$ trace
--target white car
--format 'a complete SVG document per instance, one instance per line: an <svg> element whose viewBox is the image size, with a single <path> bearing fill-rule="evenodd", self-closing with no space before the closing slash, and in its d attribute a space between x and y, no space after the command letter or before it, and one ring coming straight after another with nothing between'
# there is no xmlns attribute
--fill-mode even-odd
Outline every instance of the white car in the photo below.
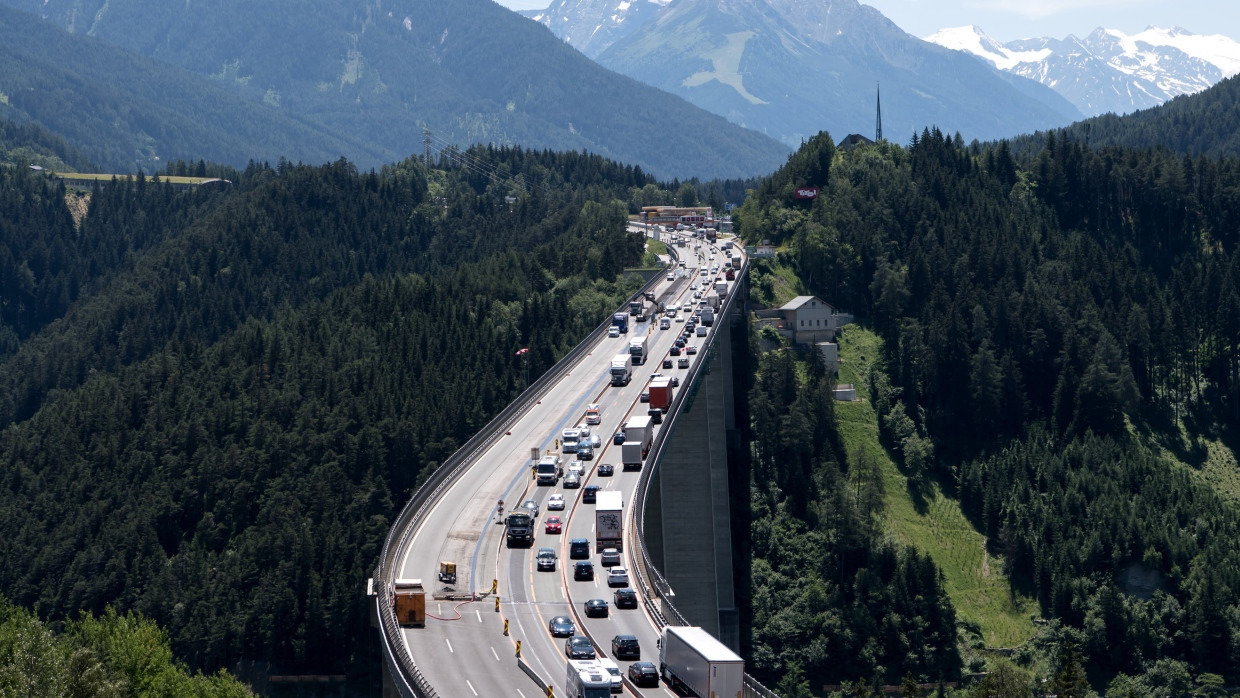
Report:
<svg viewBox="0 0 1240 698"><path fill-rule="evenodd" d="M556 493L549 496L547 503L547 509L549 510L561 511L565 509L565 499L563 495L558 493Z"/></svg>
<svg viewBox="0 0 1240 698"><path fill-rule="evenodd" d="M575 459L569 463L567 471L569 473L576 473L579 477L583 474L584 468L584 464L579 460Z"/></svg>
<svg viewBox="0 0 1240 698"><path fill-rule="evenodd" d="M624 587L630 586L627 571L624 567L613 567L608 570L607 579L607 583L609 587L619 586Z"/></svg>

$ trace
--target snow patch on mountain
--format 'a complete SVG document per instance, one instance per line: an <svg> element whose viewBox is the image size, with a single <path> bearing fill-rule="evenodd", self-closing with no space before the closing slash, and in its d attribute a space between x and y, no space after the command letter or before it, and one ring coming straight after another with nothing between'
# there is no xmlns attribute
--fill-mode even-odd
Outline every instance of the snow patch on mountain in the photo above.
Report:
<svg viewBox="0 0 1240 698"><path fill-rule="evenodd" d="M1240 43L1222 35L1197 35L1178 27L1166 29L1151 26L1138 34L1128 35L1118 30L1099 28L1083 39L1070 35L1061 40L1043 37L999 43L975 25L943 29L925 39L929 42L976 55L1000 69L1039 81L1059 92L1087 114L1110 112L1124 113L1156 105L1180 95L1198 92L1240 72Z"/></svg>

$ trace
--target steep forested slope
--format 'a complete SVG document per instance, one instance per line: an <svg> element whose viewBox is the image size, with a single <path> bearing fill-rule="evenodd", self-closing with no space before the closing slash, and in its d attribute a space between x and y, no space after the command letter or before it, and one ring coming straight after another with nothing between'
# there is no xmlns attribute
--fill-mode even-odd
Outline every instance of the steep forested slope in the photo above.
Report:
<svg viewBox="0 0 1240 698"><path fill-rule="evenodd" d="M0 449L0 593L56 619L114 606L139 611L169 630L173 649L195 667L214 669L245 659L273 661L283 670L365 671L376 659L358 584L371 570L393 514L420 478L521 390L527 375L513 353L527 345L530 377L545 369L640 282L620 277L620 269L642 259L642 238L623 233L625 207L608 202L650 182L637 173L593 157L507 150L471 154L530 182L560 182L544 196L519 195L510 205L503 195L518 192L466 171L428 170L415 161L362 175L344 160L327 166L254 167L233 174L234 190L176 192L149 179L99 190L80 233L62 210L60 186L21 169L0 183L0 201L43 228L32 243L11 227L1 246L22 272L30 313L5 317L11 353L0 365L5 400Z"/></svg>
<svg viewBox="0 0 1240 698"><path fill-rule="evenodd" d="M1073 139L1096 147L1111 146L1146 149L1164 147L1176 152L1195 156L1224 157L1240 157L1240 77L1233 76L1202 92L1178 97L1159 106L1135 112L1122 117L1108 114L1078 122L1065 130ZM1035 135L1013 139L1012 148L1023 152L1036 152L1046 136L1042 132Z"/></svg>
<svg viewBox="0 0 1240 698"><path fill-rule="evenodd" d="M1240 191L1240 161L1110 148L1091 150L1051 133L1034 155L1015 160L1006 145L973 151L935 131L925 131L906 148L885 144L838 153L825 133L808 143L746 203L738 217L744 236L787 246L786 259L815 293L866 318L884 339L883 377L870 385L887 445L911 479L933 478L959 494L961 506L1004 559L1012 586L1037 598L1044 614L1064 622L1097 675L1151 671L1156 660L1183 662L1191 671L1231 675L1239 664L1240 615L1232 591L1240 588L1240 512L1200 477L1164 454L1199 464L1198 443L1205 438L1234 453L1240 418L1240 274L1236 191ZM823 194L813 203L793 200L794 186L823 186Z"/></svg>
<svg viewBox="0 0 1240 698"><path fill-rule="evenodd" d="M0 117L22 122L34 121L70 142L103 171L153 172L176 158L203 158L242 167L249 160L328 162L346 153L371 162L399 159L388 150L365 143L344 132L335 132L307 123L260 102L254 102L190 72L117 48L91 37L74 36L27 13L0 4ZM67 163L80 170L81 161Z"/></svg>
<svg viewBox="0 0 1240 698"><path fill-rule="evenodd" d="M423 151L423 126L432 130L436 148L451 144L492 143L561 150L586 150L641 166L664 177L749 176L767 173L785 159L789 149L761 133L740 127L669 94L604 69L531 22L488 0L457 0L453 2L309 0L292 5L228 0L204 7L151 0L124 3L95 0L4 0L2 4L22 8L59 26L194 74L211 91L224 90L232 97L321 133L305 136L275 127L260 141L243 120L229 130L263 144L282 136L292 145L323 150L346 157L366 168ZM217 112L209 103L199 112L179 108L149 121L135 119L136 130L154 137L205 126ZM158 152L165 162L172 157L212 159L240 166L249 158L302 158L301 149L271 156L267 147L253 148L240 159L211 152ZM324 132L349 143L345 150L320 135ZM190 124L173 120L184 113L200 117ZM57 94L73 89L57 80ZM7 91L1 71L0 92ZM55 57L72 58L72 50Z"/></svg>

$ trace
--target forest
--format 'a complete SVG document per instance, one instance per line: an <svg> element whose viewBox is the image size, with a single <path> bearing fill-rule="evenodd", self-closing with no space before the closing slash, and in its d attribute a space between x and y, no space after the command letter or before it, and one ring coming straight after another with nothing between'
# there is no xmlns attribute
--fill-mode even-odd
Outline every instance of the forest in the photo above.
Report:
<svg viewBox="0 0 1240 698"><path fill-rule="evenodd" d="M1235 683L1240 662L1240 557L1234 460L1212 456L1237 452L1240 421L1240 159L1175 154L1167 150L1089 146L1065 132L1046 133L1039 147L1017 155L1006 142L981 146L927 128L905 147L887 143L838 150L826 133L810 140L754 192L736 217L749 245L767 239L811 291L860 317L882 338L881 370L870 374L867 397L878 411L882 441L912 483L933 481L949 490L1004 564L1013 592L1034 597L1060 649L1069 644L1095 690L1108 695L1154 695L1167 672ZM780 507L806 532L838 530L818 522L857 514L827 491L805 494L786 488L755 504L755 512ZM865 482L865 463L822 445L832 466L815 465L811 455L777 460L793 481ZM802 443L807 425L789 409L772 436L754 408L756 451L770 438ZM754 550L755 653L774 646L757 632L763 588L778 588L760 574L781 552ZM816 684L851 680L825 661L806 673ZM911 661L905 664L920 681L944 679L943 669ZM793 199L792 188L819 185L823 195L810 202ZM813 381L800 389L795 400L809 400ZM830 614L806 615L803 622L820 623Z"/></svg>
<svg viewBox="0 0 1240 698"><path fill-rule="evenodd" d="M17 608L37 610L40 619L60 624L86 614L135 613L166 630L169 647L190 670L212 672L244 660L270 661L279 673L339 673L377 681L379 655L359 588L373 568L392 516L426 474L642 283L623 269L643 262L642 238L623 233L628 199L652 181L638 171L590 155L479 148L468 156L506 174L494 177L444 162L429 168L415 159L365 173L343 160L321 166L255 163L240 171L199 163L173 163L166 174L210 173L232 182L179 191L148 177L96 187L84 216L74 217L59 180L24 168L0 168L0 499L0 590ZM513 356L528 346L528 372Z"/></svg>

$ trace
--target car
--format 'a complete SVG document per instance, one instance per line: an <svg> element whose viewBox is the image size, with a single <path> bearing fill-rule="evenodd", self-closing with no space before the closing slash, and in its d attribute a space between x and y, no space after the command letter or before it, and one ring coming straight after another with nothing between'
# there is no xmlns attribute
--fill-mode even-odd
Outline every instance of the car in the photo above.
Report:
<svg viewBox="0 0 1240 698"><path fill-rule="evenodd" d="M673 346L670 351L671 356L680 356L682 353L682 346Z"/></svg>
<svg viewBox="0 0 1240 698"><path fill-rule="evenodd" d="M623 693L623 675L618 665L612 660L605 658L601 658L596 660L601 667L608 672L611 679L611 693Z"/></svg>
<svg viewBox="0 0 1240 698"><path fill-rule="evenodd" d="M587 435L588 438L584 438L583 440L589 443L592 449L596 451L601 448L601 437L597 434Z"/></svg>
<svg viewBox="0 0 1240 698"><path fill-rule="evenodd" d="M671 381L671 383L672 387L676 387L680 385L680 380L678 376L672 376Z"/></svg>
<svg viewBox="0 0 1240 698"><path fill-rule="evenodd" d="M570 540L569 559L588 559L590 555L589 541L585 538L574 538Z"/></svg>
<svg viewBox="0 0 1240 698"><path fill-rule="evenodd" d="M685 353L689 355L693 355L697 354L698 350L696 345L687 345L685 348Z"/></svg>
<svg viewBox="0 0 1240 698"><path fill-rule="evenodd" d="M584 612L587 617L607 617L609 614L609 606L607 601L603 599L590 599L584 603Z"/></svg>
<svg viewBox="0 0 1240 698"><path fill-rule="evenodd" d="M613 637L611 645L612 655L618 659L625 658L640 659L641 654L639 641L635 635L627 634L619 634Z"/></svg>
<svg viewBox="0 0 1240 698"><path fill-rule="evenodd" d="M630 665L628 669L628 676L629 680L639 687L646 686L652 686L657 687L660 681L658 671L653 663L648 661L638 661Z"/></svg>
<svg viewBox="0 0 1240 698"><path fill-rule="evenodd" d="M617 431L613 438L613 445L621 445L625 442L626 435L624 431Z"/></svg>
<svg viewBox="0 0 1240 698"><path fill-rule="evenodd" d="M579 460L593 460L594 455L593 452L593 446L585 442L581 442L578 446L576 455Z"/></svg>
<svg viewBox="0 0 1240 698"><path fill-rule="evenodd" d="M565 646L565 654L570 659L596 659L596 653L590 639L582 635L575 635L566 639Z"/></svg>
<svg viewBox="0 0 1240 698"><path fill-rule="evenodd" d="M683 336L678 338L675 342L673 349L679 348L683 348L687 343L686 338ZM646 398L643 402L648 402L649 398L648 393L645 392Z"/></svg>
<svg viewBox="0 0 1240 698"><path fill-rule="evenodd" d="M696 328L696 335L699 337L703 337L707 336L708 330L705 326L700 326Z"/></svg>
<svg viewBox="0 0 1240 698"><path fill-rule="evenodd" d="M644 403L649 403L650 399L650 395L649 391L642 391L639 397L639 402Z"/></svg>
<svg viewBox="0 0 1240 698"><path fill-rule="evenodd" d="M693 295L694 299L701 299L702 295L701 291L695 291Z"/></svg>
<svg viewBox="0 0 1240 698"><path fill-rule="evenodd" d="M607 583L609 587L619 587L629 586L629 580L627 570L622 567L613 567L608 570Z"/></svg>
<svg viewBox="0 0 1240 698"><path fill-rule="evenodd" d="M678 361L678 368L685 369L689 368L690 360L686 357L681 357Z"/></svg>
<svg viewBox="0 0 1240 698"><path fill-rule="evenodd" d="M596 503L597 493L600 489L599 485L592 484L586 486L583 490L581 503Z"/></svg>
<svg viewBox="0 0 1240 698"><path fill-rule="evenodd" d="M548 626L550 633L553 637L569 637L575 635L575 626L572 620L567 616L555 616L548 621Z"/></svg>
<svg viewBox="0 0 1240 698"><path fill-rule="evenodd" d="M549 496L547 502L548 510L563 511L565 508L565 499L563 494L556 493Z"/></svg>
<svg viewBox="0 0 1240 698"><path fill-rule="evenodd" d="M665 358L662 363L662 367L665 369L670 369L674 366L671 358Z"/></svg>
<svg viewBox="0 0 1240 698"><path fill-rule="evenodd" d="M555 551L551 548L547 547L543 547L538 550L536 557L538 571L554 571L556 568L557 557Z"/></svg>
<svg viewBox="0 0 1240 698"><path fill-rule="evenodd" d="M588 560L581 560L575 563L574 570L574 580L579 581L590 581L594 579L594 567L592 562Z"/></svg>
<svg viewBox="0 0 1240 698"><path fill-rule="evenodd" d="M575 489L581 487L581 475L577 472L568 472L563 479L563 487L566 489Z"/></svg>
<svg viewBox="0 0 1240 698"><path fill-rule="evenodd" d="M615 338L620 336L619 327L613 324L608 331L608 336L611 338Z"/></svg>
<svg viewBox="0 0 1240 698"><path fill-rule="evenodd" d="M666 276L666 280L669 281L674 281L675 279L675 273L673 272L668 272Z"/></svg>
<svg viewBox="0 0 1240 698"><path fill-rule="evenodd" d="M581 460L575 458L574 460L570 461L565 472L571 474L576 473L579 477L584 474L585 467Z"/></svg>
<svg viewBox="0 0 1240 698"><path fill-rule="evenodd" d="M614 465L610 463L600 463L597 468L597 474L601 476L609 477L614 475Z"/></svg>
<svg viewBox="0 0 1240 698"><path fill-rule="evenodd" d="M529 510L533 512L533 517L538 519L540 511L538 502L532 499L529 499L522 503L521 507Z"/></svg>
<svg viewBox="0 0 1240 698"><path fill-rule="evenodd" d="M616 589L614 593L614 603L617 608L637 608L638 604L637 593L630 587L623 587L625 588Z"/></svg>
<svg viewBox="0 0 1240 698"><path fill-rule="evenodd" d="M699 289L699 284L695 283L690 285L690 290L691 290L695 291Z"/></svg>
<svg viewBox="0 0 1240 698"><path fill-rule="evenodd" d="M549 516L545 523L545 533L550 534L560 534L562 531L562 519L558 516Z"/></svg>
<svg viewBox="0 0 1240 698"><path fill-rule="evenodd" d="M621 556L619 550L616 548L607 548L602 551L600 564L603 566L608 567L616 566L621 564Z"/></svg>
<svg viewBox="0 0 1240 698"><path fill-rule="evenodd" d="M674 318L675 323L676 322L677 322L681 323L686 322L686 317L684 316L679 315Z"/></svg>

